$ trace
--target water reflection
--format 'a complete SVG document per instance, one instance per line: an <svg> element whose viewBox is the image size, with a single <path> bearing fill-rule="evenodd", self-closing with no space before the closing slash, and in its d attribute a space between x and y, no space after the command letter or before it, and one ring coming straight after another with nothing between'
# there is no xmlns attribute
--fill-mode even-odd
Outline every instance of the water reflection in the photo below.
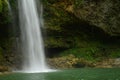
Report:
<svg viewBox="0 0 120 80"><path fill-rule="evenodd" d="M96 68L96 69L85 68L83 69L78 69L64 70L55 72L45 73L16 73L6 74L0 75L0 80L120 80L120 68L116 69L118 68L101 69Z"/></svg>
<svg viewBox="0 0 120 80"><path fill-rule="evenodd" d="M26 74L26 75L22 77L24 78L20 80L46 80L45 75L43 74L39 74L33 73L35 74L32 73L30 74Z"/></svg>

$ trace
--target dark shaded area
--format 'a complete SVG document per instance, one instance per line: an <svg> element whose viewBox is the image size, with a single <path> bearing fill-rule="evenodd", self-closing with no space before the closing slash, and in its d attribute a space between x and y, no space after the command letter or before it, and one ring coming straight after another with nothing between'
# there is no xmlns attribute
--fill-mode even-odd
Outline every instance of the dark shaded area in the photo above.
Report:
<svg viewBox="0 0 120 80"><path fill-rule="evenodd" d="M113 36L109 34L102 29L96 26L92 25L85 21L78 20L78 22L74 22L73 20L73 23L68 23L64 25L63 26L63 33L61 35L68 37L69 35L71 37L78 36L79 38L88 39L90 41L99 41L107 44L108 42L108 44L117 43L117 44L120 43L120 36ZM85 37L86 35L86 38Z"/></svg>
<svg viewBox="0 0 120 80"><path fill-rule="evenodd" d="M96 26L92 25L91 26L88 22L84 21L80 21L82 22L75 22L71 24L72 23L68 24L67 24L63 26L64 30L64 33L62 33L66 36L79 36L84 37L85 34L89 40L95 40L93 39L98 40L106 40L110 38L110 35L106 33L100 28Z"/></svg>
<svg viewBox="0 0 120 80"><path fill-rule="evenodd" d="M60 53L63 51L68 50L65 48L46 48L45 50L46 56L50 58L57 57L59 54Z"/></svg>
<svg viewBox="0 0 120 80"><path fill-rule="evenodd" d="M8 27L9 26L1 25L0 30L0 37L1 39L9 36L9 32Z"/></svg>
<svg viewBox="0 0 120 80"><path fill-rule="evenodd" d="M120 37L118 36L112 36L107 33L102 29L96 26L91 25L88 23L87 22L78 20L78 22L68 23L67 23L63 25L62 26L62 31L60 32L55 31L51 31L49 35L48 33L48 36L53 36L57 39L61 38L65 44L65 45L67 44L70 46L68 47L67 47L63 45L63 47L47 48L46 49L47 53L46 51L48 57L53 57L57 56L61 53L70 49L75 48L80 48L81 51L82 49L82 48L87 50L87 48L90 48L91 48L90 51L85 51L84 53L90 52L90 55L91 53L93 57L101 57L99 56L104 57L102 56L106 57L110 56L109 55L114 53L115 52L111 53L113 51L117 51L116 48L117 50L120 46L119 47L120 41ZM91 45L96 44L94 43L98 43L94 46L90 46ZM85 44L88 44L89 46L88 46ZM96 50L97 48L97 52ZM78 52L79 54L79 51Z"/></svg>

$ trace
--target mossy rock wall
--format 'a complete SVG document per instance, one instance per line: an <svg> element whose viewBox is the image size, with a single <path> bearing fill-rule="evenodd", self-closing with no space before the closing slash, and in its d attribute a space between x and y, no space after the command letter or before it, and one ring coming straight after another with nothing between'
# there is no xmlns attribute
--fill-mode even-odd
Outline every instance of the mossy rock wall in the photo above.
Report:
<svg viewBox="0 0 120 80"><path fill-rule="evenodd" d="M69 54L73 54L75 53L71 51L76 51L77 55L79 55L83 54L82 56L86 55L86 57L88 53L92 54L91 50L92 48L93 54L94 56L101 57L105 56L108 57L114 56L115 57L119 57L119 51L120 37L119 39L120 33L119 35L120 31L120 14L119 16L120 4L119 6L120 1L116 0L43 0L44 6L44 15L45 27L47 34L47 38L45 38L45 46L48 48L53 48L54 50L57 48L65 48L67 52L65 53ZM70 53L68 49L72 50L70 51ZM80 52L76 50L78 50L79 48ZM65 55L64 53L63 51L63 55ZM90 48L90 53L89 51ZM88 52L87 50L88 48Z"/></svg>
<svg viewBox="0 0 120 80"><path fill-rule="evenodd" d="M83 2L79 2L81 1L79 0L76 0L75 3L74 11L73 11L76 16L77 17L81 19L83 19L87 21L91 24L102 29L109 34L115 36L113 35L119 36L120 34L120 14L119 16L120 12L119 13L120 9L120 1L116 0L81 0Z"/></svg>
<svg viewBox="0 0 120 80"><path fill-rule="evenodd" d="M12 54L13 55L16 56L13 54L17 52L16 47L16 41L15 43L16 39L16 36L15 35L17 34L13 35L13 30L11 29L13 29L12 25L13 27L12 22L13 20L11 14L9 12L7 0L0 0L0 65L1 69L0 72L2 70L2 66L8 66L6 67L13 66L14 62L15 64L15 58L14 60L12 55L12 59L10 59ZM16 1L17 0L15 0L13 1L14 0L8 0L13 2L12 3L12 5L14 1Z"/></svg>
<svg viewBox="0 0 120 80"><path fill-rule="evenodd" d="M102 42L103 40L108 38L111 36L119 36L120 29L119 28L119 17L120 19L119 12L120 7L119 5L120 1L116 0L104 0L100 1L92 0L55 0L57 1L51 0L43 0L44 6L44 11L45 25L47 32L48 37L45 42L47 47L64 47L68 48L72 46L77 46L75 45L79 44L80 40L84 40L83 44L88 38L88 42L90 37L94 38L94 42L98 37L99 35L99 41L101 38Z"/></svg>

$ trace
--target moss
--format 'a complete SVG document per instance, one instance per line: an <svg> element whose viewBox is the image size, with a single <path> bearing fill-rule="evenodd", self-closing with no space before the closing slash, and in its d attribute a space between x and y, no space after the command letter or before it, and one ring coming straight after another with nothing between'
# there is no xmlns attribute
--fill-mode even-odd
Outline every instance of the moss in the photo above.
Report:
<svg viewBox="0 0 120 80"><path fill-rule="evenodd" d="M0 13L2 10L2 0L0 0Z"/></svg>
<svg viewBox="0 0 120 80"><path fill-rule="evenodd" d="M99 1L93 0L82 0L84 1L80 0L77 0L74 2L78 4L73 4L77 7L74 7L74 12L73 12L78 18L83 19L86 21L87 21L91 24L95 25L100 28L102 29L109 34L113 36L118 36L120 32L119 25L120 17L118 12L119 12L120 7L119 5L120 1L116 0L105 0L107 1L103 0Z"/></svg>
<svg viewBox="0 0 120 80"><path fill-rule="evenodd" d="M48 29L54 30L61 31L62 27L60 27L66 23L71 21L71 19L73 19L71 15L70 17L70 14L66 12L65 12L61 9L53 7L50 7L48 12L48 10L47 9L47 13L44 15L46 24ZM49 13L49 14L48 15L48 13Z"/></svg>
<svg viewBox="0 0 120 80"><path fill-rule="evenodd" d="M69 28L68 24L71 24L75 22L76 21L77 21L76 17L73 15L64 10L63 10L61 6L57 6L57 4L53 4L52 5L49 1L47 2L51 4L46 5L45 4L44 11L45 9L44 13L45 12L44 16L45 20L45 26L47 27L45 27L47 31L48 38L46 39L45 43L47 47L67 47L67 48L71 46L72 45L74 44L72 43L70 42L72 41L70 36L67 37L67 34L72 33L70 32L64 31L66 30L65 27L66 26ZM62 2L63 1L61 1L60 1L57 3ZM60 3L60 4L61 5L63 3ZM66 36L66 40L65 38Z"/></svg>
<svg viewBox="0 0 120 80"><path fill-rule="evenodd" d="M75 6L76 8L84 4L85 2L85 0L75 0L74 4L74 8Z"/></svg>
<svg viewBox="0 0 120 80"><path fill-rule="evenodd" d="M120 46L115 45L111 44L112 45L108 44L110 45L106 44L105 44L90 42L92 43L88 43L88 45L85 45L81 47L79 47L68 49L62 52L61 52L59 56L66 56L70 54L72 54L76 57L78 58L82 58L86 60L94 62L99 61L101 61L105 59L112 58L119 58L120 56L120 49L119 48Z"/></svg>
<svg viewBox="0 0 120 80"><path fill-rule="evenodd" d="M0 11L0 16L1 20L0 18L0 24L1 26L0 27L4 27L2 26L6 25L11 22L10 19L9 12L8 14L9 9L8 11L8 5L6 1L7 0L0 0L1 1L0 4L1 5L0 8L1 13Z"/></svg>

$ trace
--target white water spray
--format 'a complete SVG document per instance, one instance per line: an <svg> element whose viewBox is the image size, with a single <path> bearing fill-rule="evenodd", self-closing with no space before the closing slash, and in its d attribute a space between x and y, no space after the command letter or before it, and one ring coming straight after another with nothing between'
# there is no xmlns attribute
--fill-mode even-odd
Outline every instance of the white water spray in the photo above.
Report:
<svg viewBox="0 0 120 80"><path fill-rule="evenodd" d="M36 1L37 0L18 0L19 6L19 13L20 23L21 31L22 47L22 51L24 55L23 70L23 71L28 72L48 72L49 70L47 66L46 67L45 58L43 45L43 41L41 31L41 27L43 26L43 22L42 13L43 15L42 5L40 5L39 9L41 9L40 16L40 20L39 18L37 10Z"/></svg>

